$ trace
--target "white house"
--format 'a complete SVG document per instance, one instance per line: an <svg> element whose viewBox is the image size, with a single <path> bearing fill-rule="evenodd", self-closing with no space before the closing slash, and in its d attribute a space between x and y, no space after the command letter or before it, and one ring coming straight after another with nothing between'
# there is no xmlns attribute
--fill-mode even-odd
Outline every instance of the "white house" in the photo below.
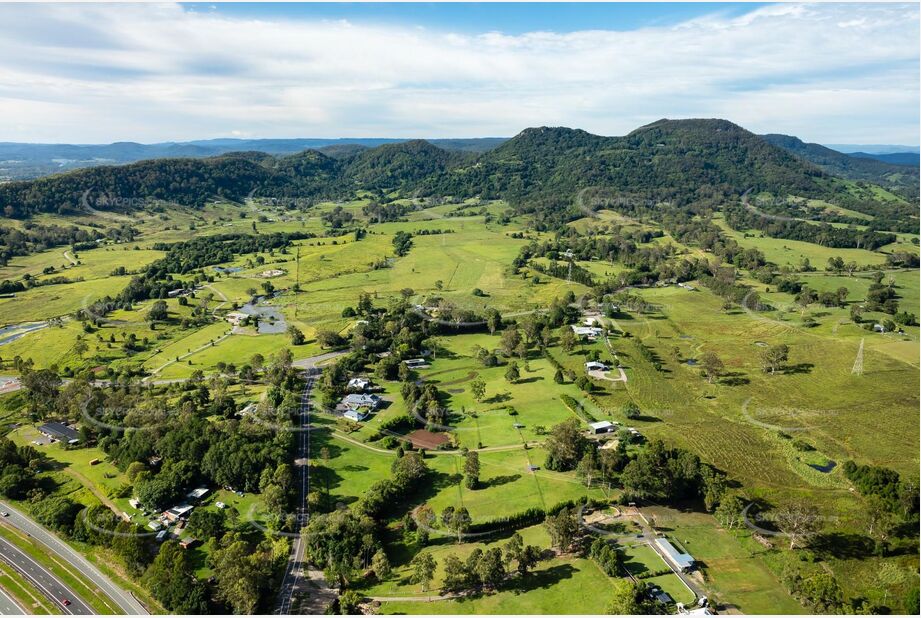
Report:
<svg viewBox="0 0 921 618"><path fill-rule="evenodd" d="M608 371L608 366L603 363L595 361L590 361L585 363L585 367L586 371Z"/></svg>
<svg viewBox="0 0 921 618"><path fill-rule="evenodd" d="M426 360L421 358L415 359L409 359L402 361L406 366L411 369L415 369L428 367L428 364Z"/></svg>
<svg viewBox="0 0 921 618"><path fill-rule="evenodd" d="M357 409L350 409L345 411L343 415L346 418L353 421L358 422L364 421L369 415L366 408L361 408Z"/></svg>

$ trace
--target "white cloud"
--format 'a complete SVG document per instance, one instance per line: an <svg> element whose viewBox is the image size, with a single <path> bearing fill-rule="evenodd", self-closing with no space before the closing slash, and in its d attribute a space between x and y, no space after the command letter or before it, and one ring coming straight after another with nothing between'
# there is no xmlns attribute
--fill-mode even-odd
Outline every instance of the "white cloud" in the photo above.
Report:
<svg viewBox="0 0 921 618"><path fill-rule="evenodd" d="M917 5L772 5L735 17L711 15L673 26L626 31L535 32L514 36L492 31L476 35L436 31L414 24L381 26L337 21L229 18L214 12L193 12L176 5L6 5L0 6L0 113L5 120L0 139L27 141L89 141L185 139L239 134L272 137L317 136L453 136L510 135L525 127L543 124L572 126L603 134L622 134L659 117L723 116L755 131L792 133L815 142L918 142L919 30Z"/></svg>

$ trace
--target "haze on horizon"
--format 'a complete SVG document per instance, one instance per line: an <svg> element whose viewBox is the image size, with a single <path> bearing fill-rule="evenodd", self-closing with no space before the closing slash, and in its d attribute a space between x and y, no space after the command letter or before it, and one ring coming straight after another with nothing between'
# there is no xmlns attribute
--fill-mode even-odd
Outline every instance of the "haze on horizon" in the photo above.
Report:
<svg viewBox="0 0 921 618"><path fill-rule="evenodd" d="M758 133L787 133L815 143L919 144L919 8L912 4L634 5L472 5L462 20L454 7L379 5L159 5L0 4L0 141L59 143L160 142L216 138L465 137L510 136L529 126L569 126L604 135L621 135L659 118L720 117Z"/></svg>

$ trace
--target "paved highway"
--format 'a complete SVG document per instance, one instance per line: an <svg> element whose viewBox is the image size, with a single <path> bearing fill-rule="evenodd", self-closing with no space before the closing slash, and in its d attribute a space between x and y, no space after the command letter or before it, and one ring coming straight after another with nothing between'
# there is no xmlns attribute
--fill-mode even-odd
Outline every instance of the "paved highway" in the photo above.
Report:
<svg viewBox="0 0 921 618"><path fill-rule="evenodd" d="M293 539L292 550L280 590L275 613L283 615L290 614L321 614L336 597L336 592L329 587L323 576L322 572L311 569L305 558L305 544L302 537L298 536ZM331 353L312 359L316 362L310 364L305 373L305 386L300 402L298 449L296 464L300 487L297 513L299 532L309 520L307 497L310 492L310 434L311 392L321 371L314 363L334 358L341 353ZM299 607L294 607L295 599L300 600Z"/></svg>
<svg viewBox="0 0 921 618"><path fill-rule="evenodd" d="M52 552L78 570L85 578L89 580L103 593L118 605L125 614L138 615L145 615L149 613L140 602L129 593L116 585L96 567L58 537L30 519L23 513L4 502L0 501L0 510L8 512L9 516L3 519L4 522L26 533L44 545ZM55 597L59 601L61 597Z"/></svg>
<svg viewBox="0 0 921 618"><path fill-rule="evenodd" d="M0 539L0 558L18 572L46 596L60 609L66 614L81 615L90 615L94 613L90 607L52 573L19 549L4 539ZM65 599L69 601L68 605L63 604Z"/></svg>
<svg viewBox="0 0 921 618"><path fill-rule="evenodd" d="M15 600L2 589L0 589L0 615L24 615L25 611L15 602Z"/></svg>

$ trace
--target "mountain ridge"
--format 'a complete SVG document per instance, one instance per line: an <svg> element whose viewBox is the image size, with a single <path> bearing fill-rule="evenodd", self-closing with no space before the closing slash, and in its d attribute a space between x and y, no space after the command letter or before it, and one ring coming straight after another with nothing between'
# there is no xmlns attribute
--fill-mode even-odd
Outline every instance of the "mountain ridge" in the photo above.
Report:
<svg viewBox="0 0 921 618"><path fill-rule="evenodd" d="M99 166L38 179L0 185L0 207L6 216L25 217L37 212L77 212L88 193L170 201L197 208L213 198L241 201L248 196L341 199L353 196L356 191L396 191L403 195L501 198L526 211L557 212L572 208L578 195L588 190L639 200L684 205L707 203L716 208L747 191L825 200L873 216L887 229L911 223L910 207L896 197L881 199L868 187L848 186L795 150L827 151L831 161L848 156L786 136L759 136L725 119L660 119L620 137L606 137L567 127L530 127L488 151L480 154L449 151L423 139L390 143L371 148L356 148L335 157L313 149L279 157L262 152L233 152L210 158L162 158L118 166ZM877 168L889 164L856 158L854 165ZM835 222L858 223L837 214Z"/></svg>

